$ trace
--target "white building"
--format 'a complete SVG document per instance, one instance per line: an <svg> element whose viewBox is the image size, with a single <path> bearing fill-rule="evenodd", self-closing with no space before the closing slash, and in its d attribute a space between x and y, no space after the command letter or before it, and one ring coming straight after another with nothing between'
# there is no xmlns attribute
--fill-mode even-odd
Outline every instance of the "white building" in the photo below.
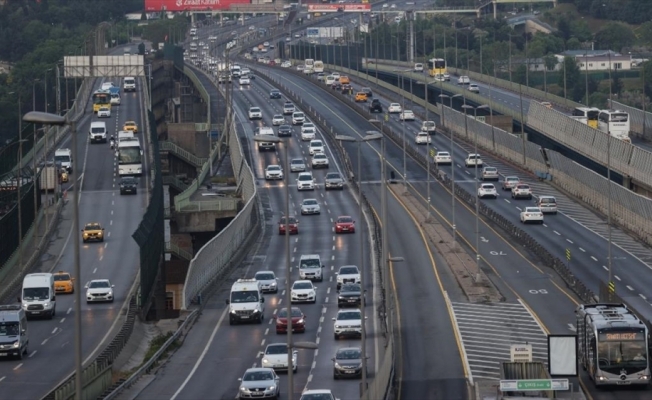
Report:
<svg viewBox="0 0 652 400"><path fill-rule="evenodd" d="M605 50L575 50L562 53L561 56L570 56L575 58L578 66L583 71L608 71L609 69L616 70L631 70L636 63L630 54L625 55Z"/></svg>

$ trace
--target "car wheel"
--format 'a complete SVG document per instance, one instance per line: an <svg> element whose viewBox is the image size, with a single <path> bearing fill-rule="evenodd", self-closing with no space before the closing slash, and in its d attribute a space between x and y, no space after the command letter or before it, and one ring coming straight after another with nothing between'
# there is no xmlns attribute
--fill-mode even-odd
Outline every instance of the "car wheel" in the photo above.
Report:
<svg viewBox="0 0 652 400"><path fill-rule="evenodd" d="M24 356L24 354L22 350L19 350L17 357L17 359L22 360Z"/></svg>
<svg viewBox="0 0 652 400"><path fill-rule="evenodd" d="M338 378L337 374L334 373L333 375L333 379L335 380L339 379Z"/></svg>
<svg viewBox="0 0 652 400"><path fill-rule="evenodd" d="M334 334L334 340L338 341L339 340L339 336L336 334Z"/></svg>

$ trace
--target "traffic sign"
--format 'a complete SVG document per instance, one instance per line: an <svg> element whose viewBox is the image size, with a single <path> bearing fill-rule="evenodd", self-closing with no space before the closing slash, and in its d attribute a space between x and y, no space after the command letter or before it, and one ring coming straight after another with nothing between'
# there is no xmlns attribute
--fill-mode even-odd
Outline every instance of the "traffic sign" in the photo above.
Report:
<svg viewBox="0 0 652 400"><path fill-rule="evenodd" d="M500 391L534 391L557 390L569 390L569 379L534 379L530 380L500 380Z"/></svg>

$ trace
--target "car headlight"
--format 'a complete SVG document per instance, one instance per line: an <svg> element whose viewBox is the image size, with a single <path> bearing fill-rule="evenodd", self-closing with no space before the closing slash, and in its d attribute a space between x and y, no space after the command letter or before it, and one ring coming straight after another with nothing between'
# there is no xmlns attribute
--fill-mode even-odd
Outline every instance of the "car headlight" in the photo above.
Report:
<svg viewBox="0 0 652 400"><path fill-rule="evenodd" d="M240 387L240 391L245 392L246 392L249 390L245 387Z"/></svg>
<svg viewBox="0 0 652 400"><path fill-rule="evenodd" d="M297 321L297 324L304 324L304 319L301 319Z"/></svg>
<svg viewBox="0 0 652 400"><path fill-rule="evenodd" d="M265 358L263 358L262 361L264 363L268 363L268 360Z"/></svg>
<svg viewBox="0 0 652 400"><path fill-rule="evenodd" d="M236 314L236 310L231 310L230 313L232 314Z"/></svg>
<svg viewBox="0 0 652 400"><path fill-rule="evenodd" d="M315 294L314 290L313 292L312 290L309 295L312 296L316 295Z"/></svg>
<svg viewBox="0 0 652 400"><path fill-rule="evenodd" d="M273 287L277 286L277 282L273 282L268 286Z"/></svg>
<svg viewBox="0 0 652 400"><path fill-rule="evenodd" d="M271 387L270 385L268 389L270 390L274 390L275 388L275 387L273 384Z"/></svg>
<svg viewBox="0 0 652 400"><path fill-rule="evenodd" d="M49 303L51 302L46 302L43 304L44 308L49 308L51 304Z"/></svg>
<svg viewBox="0 0 652 400"><path fill-rule="evenodd" d="M12 345L12 347L17 348L20 346L20 342L19 341L15 341Z"/></svg>

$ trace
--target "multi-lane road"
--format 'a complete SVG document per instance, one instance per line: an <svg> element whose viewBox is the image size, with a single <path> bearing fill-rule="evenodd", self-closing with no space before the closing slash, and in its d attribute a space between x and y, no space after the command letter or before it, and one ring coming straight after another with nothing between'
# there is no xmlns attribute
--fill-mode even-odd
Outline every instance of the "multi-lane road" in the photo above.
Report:
<svg viewBox="0 0 652 400"><path fill-rule="evenodd" d="M99 222L105 229L105 241L101 243L80 243L81 277L76 277L81 283L83 300L85 297L84 284L93 279L109 278L114 285L115 302L103 304L82 304L83 358L89 360L108 343L132 288L138 271L139 248L131 237L141 219L147 204L149 192L144 178L140 180L138 194L131 196L121 196L118 188L117 161L109 144L91 144L88 140L89 122L98 120L90 103L86 105L86 113L77 126L78 154L73 154L74 168L67 190L73 185L81 186L79 205L79 218L81 226L88 222ZM51 320L35 320L29 322L29 356L21 361L4 361L0 363L0 389L5 397L20 399L33 399L42 397L74 370L74 313L73 295L57 295L57 316ZM138 90L134 93L122 93L121 105L112 107L111 117L105 119L109 135L115 136L127 120L135 120L141 130L138 136L142 144L147 145L143 132L145 117L142 82L138 80ZM41 271L46 272L62 270L73 273L74 241L81 240L80 232L73 232L69 222L72 218L72 195L68 195L61 226L54 241L65 241L60 253L50 255L59 259L52 268L36 267ZM71 148L71 142L69 137L59 146ZM120 76L105 80L122 84ZM96 79L95 89L99 89L103 79ZM57 246L54 242L51 249Z"/></svg>

